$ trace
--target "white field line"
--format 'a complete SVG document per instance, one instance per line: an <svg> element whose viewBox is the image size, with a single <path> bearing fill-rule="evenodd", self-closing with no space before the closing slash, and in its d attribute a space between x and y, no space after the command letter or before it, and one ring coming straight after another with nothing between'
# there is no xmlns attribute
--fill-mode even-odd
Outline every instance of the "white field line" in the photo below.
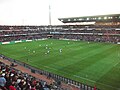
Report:
<svg viewBox="0 0 120 90"><path fill-rule="evenodd" d="M96 81L86 78L78 76L79 75L72 75L75 77L83 79L88 81L93 82L95 83ZM111 86L110 85L98 82L96 82L104 86L110 87L116 89L118 89L119 90L120 88L118 88ZM60 72L60 71L57 70L57 69L47 66L46 66L39 64L40 65L46 68L47 68ZM70 75L70 74L63 71L62 72L63 73L64 73L68 75ZM88 57L83 57L81 58L82 60L81 61L86 58ZM114 65L115 66L120 63L120 62L119 62ZM90 54L90 56L91 56L91 55Z"/></svg>
<svg viewBox="0 0 120 90"><path fill-rule="evenodd" d="M115 64L114 67L118 65L116 64L119 64L120 62L119 62Z"/></svg>
<svg viewBox="0 0 120 90"><path fill-rule="evenodd" d="M72 76L83 79L88 81L93 82L95 83L96 81L86 78L75 75ZM120 88L118 88L111 86L110 85L98 82L97 83L102 85L105 86L110 87L116 89L118 89L119 90ZM49 67L50 66L44 66L44 67L52 69L56 71L59 71L57 69ZM69 75L71 74L61 71L64 73ZM43 66L43 65L42 64L42 66Z"/></svg>
<svg viewBox="0 0 120 90"><path fill-rule="evenodd" d="M72 75L78 78L80 78L88 81L93 82L95 83L96 81L82 77L76 75ZM120 89L120 88L118 88L111 86L110 85L98 82L96 82L104 86L111 87L116 89Z"/></svg>

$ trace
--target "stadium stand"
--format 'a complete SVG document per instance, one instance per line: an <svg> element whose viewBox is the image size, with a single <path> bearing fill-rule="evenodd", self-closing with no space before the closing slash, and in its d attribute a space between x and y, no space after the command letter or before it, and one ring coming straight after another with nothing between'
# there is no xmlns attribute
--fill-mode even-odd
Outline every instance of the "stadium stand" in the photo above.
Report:
<svg viewBox="0 0 120 90"><path fill-rule="evenodd" d="M77 27L77 25L75 26L78 28L71 27L73 28L63 28L64 26L61 27L64 29L59 29L43 30L40 29L40 31L37 26L36 29L32 28L31 29L27 29L21 30L23 29L17 30L21 27L18 27L18 29L13 29L3 30L6 26L2 27L2 29L0 33L0 42L12 41L25 40L34 40L36 39L49 38L47 37L52 38L50 37L55 38L60 39L58 38L74 39L83 40L92 41L105 42L116 43L120 41L120 37L119 36L120 32L119 28L94 28L96 27L92 28L88 28L90 27L88 25L86 29L86 26L85 26L81 28ZM11 27L10 25L9 29ZM17 28L16 26L15 28ZM54 26L53 27L54 29Z"/></svg>
<svg viewBox="0 0 120 90"><path fill-rule="evenodd" d="M63 18L58 20L60 20L64 23L68 23L69 24L69 22L75 23L79 21L75 21L73 20L77 20L81 18L86 19L78 22L86 22L86 20L88 21L87 22L92 20L93 21L96 23L94 24L80 25L66 25L42 26L0 26L0 42L12 41L21 40L32 40L46 38L50 38L61 39L59 38L68 39L74 39L81 40L92 41L103 42L116 43L120 42L120 18L118 13L117 15L113 15L95 16L89 17L90 20L88 20L87 19L88 17L70 18ZM102 18L102 20L98 20L101 18ZM71 21L68 20L71 19ZM94 20L93 19L94 17ZM106 19L107 18L109 19Z"/></svg>
<svg viewBox="0 0 120 90"><path fill-rule="evenodd" d="M36 78L32 76L27 74L28 73L23 73L20 71L14 68L4 64L5 63L0 62L1 69L0 70L1 71L0 76L0 88L3 90L47 90L48 87L49 89L50 87L50 85L46 85L48 84L44 81L37 79ZM45 88L46 88L47 89L43 89Z"/></svg>

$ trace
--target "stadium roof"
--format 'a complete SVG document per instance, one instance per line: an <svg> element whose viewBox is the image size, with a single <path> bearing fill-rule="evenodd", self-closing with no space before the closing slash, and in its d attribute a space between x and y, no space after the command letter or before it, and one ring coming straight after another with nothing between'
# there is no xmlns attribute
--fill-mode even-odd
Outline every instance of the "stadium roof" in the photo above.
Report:
<svg viewBox="0 0 120 90"><path fill-rule="evenodd" d="M112 22L110 21L115 22L120 22L120 14L111 14L107 15L103 15L89 16L75 17L63 18L59 18L57 19L64 23L69 23L82 22Z"/></svg>

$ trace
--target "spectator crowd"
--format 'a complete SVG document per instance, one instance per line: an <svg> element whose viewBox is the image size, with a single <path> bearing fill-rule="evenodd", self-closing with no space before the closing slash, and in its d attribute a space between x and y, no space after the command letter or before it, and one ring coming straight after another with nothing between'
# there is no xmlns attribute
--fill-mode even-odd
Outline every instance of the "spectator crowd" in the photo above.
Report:
<svg viewBox="0 0 120 90"><path fill-rule="evenodd" d="M47 82L36 78L26 73L22 73L22 71L20 71L11 66L9 66L5 64L2 62L0 62L0 90L56 90L56 87L57 88L57 90L63 90L65 89L60 88L62 89L59 89L55 86L58 84L55 83L51 84L47 84Z"/></svg>
<svg viewBox="0 0 120 90"><path fill-rule="evenodd" d="M67 39L73 39L89 41L106 42L115 43L120 42L120 30L116 25L116 29L114 26L99 26L101 25L97 26L93 25L85 26L75 25L77 26L62 25L64 26L60 25L61 26L57 25L59 26L50 26L52 27L46 26L0 26L0 42L14 41L23 40L32 40L45 38L49 38L60 39L60 38Z"/></svg>

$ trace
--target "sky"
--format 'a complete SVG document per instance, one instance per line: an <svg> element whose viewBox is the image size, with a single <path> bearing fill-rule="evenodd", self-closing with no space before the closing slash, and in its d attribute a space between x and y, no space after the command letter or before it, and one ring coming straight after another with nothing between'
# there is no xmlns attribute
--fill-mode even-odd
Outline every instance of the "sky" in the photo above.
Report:
<svg viewBox="0 0 120 90"><path fill-rule="evenodd" d="M54 25L59 25L64 24L57 19L59 18L72 17L89 16L96 15L113 14L120 14L120 0L0 0L0 25L49 25L49 5L51 6L51 10L50 8L51 14L51 24Z"/></svg>

